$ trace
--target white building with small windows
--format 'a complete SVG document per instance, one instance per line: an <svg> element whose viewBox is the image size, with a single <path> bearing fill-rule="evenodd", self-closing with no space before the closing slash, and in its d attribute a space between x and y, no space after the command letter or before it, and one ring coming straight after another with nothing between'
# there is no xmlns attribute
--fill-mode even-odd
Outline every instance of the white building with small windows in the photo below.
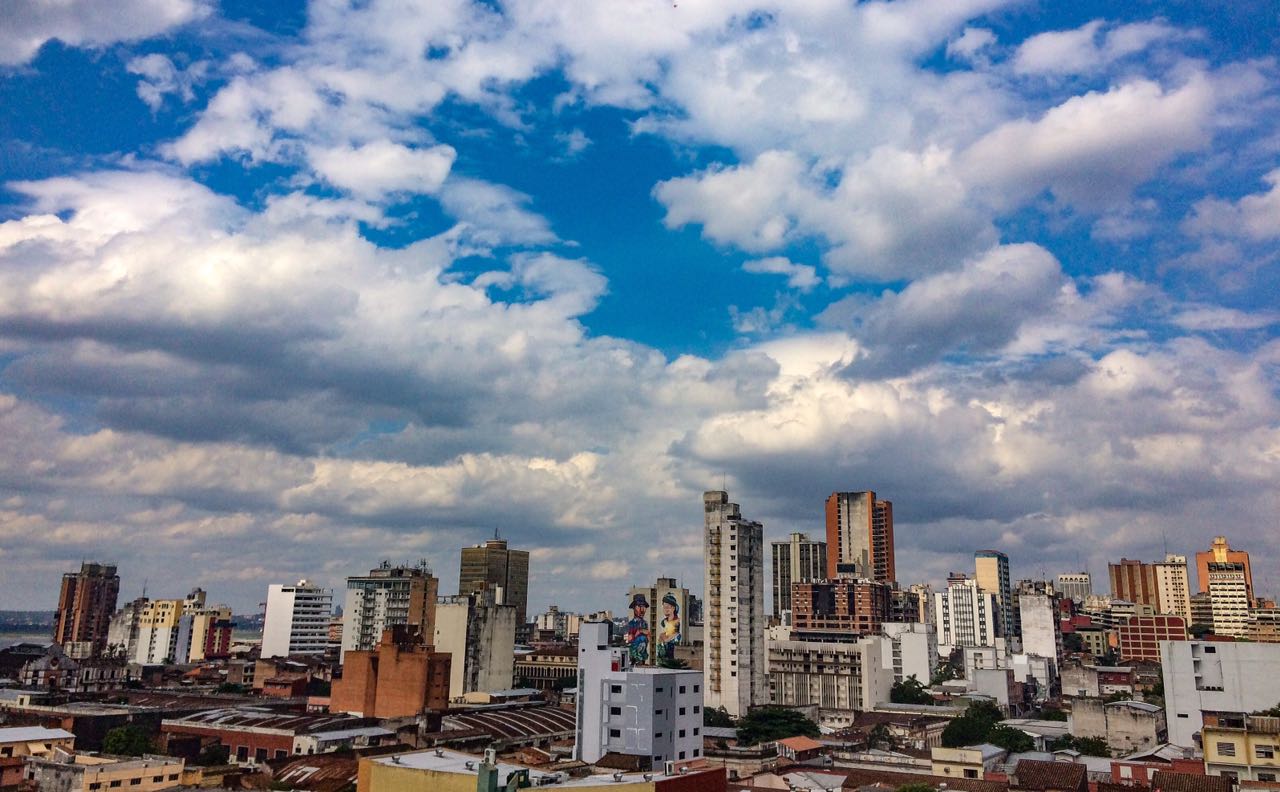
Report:
<svg viewBox="0 0 1280 792"><path fill-rule="evenodd" d="M328 630L332 614L332 590L312 585L305 579L294 585L271 585L268 589L261 654L262 659L302 654L323 654L329 645Z"/></svg>
<svg viewBox="0 0 1280 792"><path fill-rule="evenodd" d="M1160 648L1169 743L1190 748L1197 745L1197 735L1206 724L1242 726L1249 713L1274 705L1280 698L1280 644L1236 642L1178 641L1160 641Z"/></svg>
<svg viewBox="0 0 1280 792"><path fill-rule="evenodd" d="M593 764L608 753L643 757L642 766L663 770L669 762L676 766L702 758L703 672L647 667L632 667L626 647L610 647L610 624L606 622L586 622L580 626L574 758Z"/></svg>

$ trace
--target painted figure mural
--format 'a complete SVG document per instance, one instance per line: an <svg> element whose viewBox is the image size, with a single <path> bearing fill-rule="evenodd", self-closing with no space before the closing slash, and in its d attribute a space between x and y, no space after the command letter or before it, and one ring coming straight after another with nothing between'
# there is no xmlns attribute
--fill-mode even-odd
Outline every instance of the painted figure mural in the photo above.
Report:
<svg viewBox="0 0 1280 792"><path fill-rule="evenodd" d="M649 663L650 643L650 630L647 615L649 604L644 594L636 594L631 601L632 617L626 624L625 638L633 665L643 665Z"/></svg>
<svg viewBox="0 0 1280 792"><path fill-rule="evenodd" d="M668 592L662 599L663 616L660 625L657 648L657 655L660 660L674 660L676 646L681 642L681 618L679 604L675 596Z"/></svg>

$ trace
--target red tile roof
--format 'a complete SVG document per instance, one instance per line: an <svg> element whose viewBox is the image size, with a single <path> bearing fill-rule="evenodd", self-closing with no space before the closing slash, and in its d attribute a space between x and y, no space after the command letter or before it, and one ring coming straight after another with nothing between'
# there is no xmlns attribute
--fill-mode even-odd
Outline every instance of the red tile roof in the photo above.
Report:
<svg viewBox="0 0 1280 792"><path fill-rule="evenodd" d="M1073 792L1084 792L1088 789L1086 765L1072 762L1048 761L1024 759L1019 761L1010 777L1010 790L1033 790L1037 792L1060 792L1066 790Z"/></svg>

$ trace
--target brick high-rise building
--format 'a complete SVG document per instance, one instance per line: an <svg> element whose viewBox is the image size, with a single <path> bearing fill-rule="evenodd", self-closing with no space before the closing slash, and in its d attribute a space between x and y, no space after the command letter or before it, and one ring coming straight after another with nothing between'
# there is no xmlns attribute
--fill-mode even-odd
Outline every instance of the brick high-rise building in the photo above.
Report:
<svg viewBox="0 0 1280 792"><path fill-rule="evenodd" d="M53 642L62 646L65 652L72 657L87 657L97 655L105 648L111 618L115 611L120 582L115 565L84 562L79 572L71 572L63 574L58 606L54 621Z"/></svg>
<svg viewBox="0 0 1280 792"><path fill-rule="evenodd" d="M827 546L825 542L810 540L804 533L792 533L787 540L771 542L773 579L772 598L773 616L780 618L783 612L792 609L791 600L792 584L819 581L827 577Z"/></svg>
<svg viewBox="0 0 1280 792"><path fill-rule="evenodd" d="M371 650L348 650L344 658L342 678L333 680L330 712L343 712L371 718L399 718L416 716L426 710L445 709L449 703L452 655L436 651L425 640L417 626L400 624L386 629L377 645Z"/></svg>
<svg viewBox="0 0 1280 792"><path fill-rule="evenodd" d="M530 553L526 551L508 549L506 540L494 538L481 545L462 549L459 582L459 595L464 596L473 595L485 590L501 589L503 593L501 604L514 606L518 626L526 625Z"/></svg>
<svg viewBox="0 0 1280 792"><path fill-rule="evenodd" d="M858 492L834 492L826 499L825 516L827 548L827 577L835 580L841 573L891 584L896 580L894 548L892 502L877 500L874 491Z"/></svg>
<svg viewBox="0 0 1280 792"><path fill-rule="evenodd" d="M1208 593L1210 580L1209 569L1209 563L1233 563L1242 565L1248 598L1252 604L1254 595L1250 561L1248 552L1231 549L1226 538L1222 536L1215 537L1209 550L1195 553L1199 591Z"/></svg>
<svg viewBox="0 0 1280 792"><path fill-rule="evenodd" d="M704 558L706 567L705 645L705 696L707 708L723 707L732 717L743 717L751 707L766 704L770 700L765 672L764 631L764 549L762 524L743 518L738 505L730 502L726 491L704 492Z"/></svg>
<svg viewBox="0 0 1280 792"><path fill-rule="evenodd" d="M1164 561L1149 563L1124 558L1117 564L1108 564L1112 598L1149 606L1157 613L1178 615L1190 620L1190 592L1186 557L1167 553Z"/></svg>
<svg viewBox="0 0 1280 792"><path fill-rule="evenodd" d="M792 584L792 631L803 639L820 637L824 634L848 637L879 634L883 623L889 620L892 590L888 584L864 579L843 578L838 580Z"/></svg>

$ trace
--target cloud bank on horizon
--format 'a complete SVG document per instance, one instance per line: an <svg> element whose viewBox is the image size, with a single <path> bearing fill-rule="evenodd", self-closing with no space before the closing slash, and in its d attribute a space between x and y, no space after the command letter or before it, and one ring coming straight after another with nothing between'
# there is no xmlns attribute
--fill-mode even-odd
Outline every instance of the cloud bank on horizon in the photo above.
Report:
<svg viewBox="0 0 1280 792"><path fill-rule="evenodd" d="M821 532L821 500L834 489L873 489L894 502L902 582L939 580L984 547L1004 549L1023 577L1089 568L1105 581L1105 560L1199 550L1217 533L1266 560L1278 558L1280 245L1280 68L1269 50L1280 23L1264 3L1221 13L1172 4L1059 8L1009 0L691 0L315 1L262 18L231 1L129 0L105 18L92 1L7 8L0 40L0 608L51 608L59 573L90 557L120 562L125 591L177 596L196 584L240 608L254 609L268 583L306 577L334 586L385 559L429 559L447 588L456 582L458 549L498 531L533 554L530 607L619 608L628 585L670 574L701 590L700 491L721 486L775 539L793 530ZM1259 587L1280 594L1275 573Z"/></svg>

